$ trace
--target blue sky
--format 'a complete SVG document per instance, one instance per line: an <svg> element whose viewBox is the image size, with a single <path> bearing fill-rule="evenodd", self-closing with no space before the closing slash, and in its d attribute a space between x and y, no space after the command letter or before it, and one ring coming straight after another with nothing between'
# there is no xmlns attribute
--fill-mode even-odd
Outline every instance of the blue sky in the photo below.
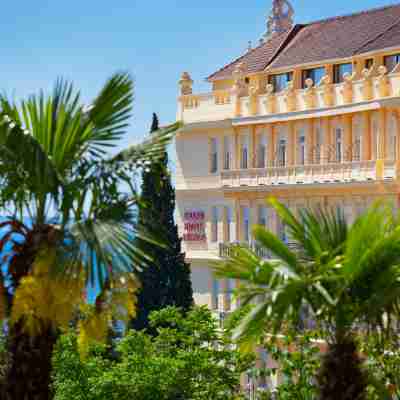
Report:
<svg viewBox="0 0 400 400"><path fill-rule="evenodd" d="M122 145L137 141L148 130L152 111L157 112L162 123L173 122L176 112L177 82L182 71L188 70L195 81L195 91L206 91L209 86L203 81L207 75L243 52L250 39L255 43L264 31L266 16L273 0L201 0L158 0L154 1L116 0L112 2L101 0L71 0L65 1L43 0L20 0L3 3L0 30L1 61L0 66L1 89L17 98L30 94L39 88L50 88L58 75L74 80L87 101L98 91L105 79L118 70L129 70L136 79L136 95L134 117L128 134ZM296 22L304 22L394 3L386 0L338 0L329 2L318 0L292 0L296 13Z"/></svg>

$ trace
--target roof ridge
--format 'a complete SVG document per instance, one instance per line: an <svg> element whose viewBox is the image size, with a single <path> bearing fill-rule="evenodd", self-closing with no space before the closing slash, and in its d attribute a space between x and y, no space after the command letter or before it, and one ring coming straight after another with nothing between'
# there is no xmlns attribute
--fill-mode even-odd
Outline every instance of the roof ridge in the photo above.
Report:
<svg viewBox="0 0 400 400"><path fill-rule="evenodd" d="M316 24L329 22L342 19L354 17L361 15L379 11L383 11L387 9L398 7L400 7L400 3L393 3L395 4L378 7L367 9L368 10L359 11L347 14L324 18L319 20L312 21L307 23L304 23L305 26L308 26Z"/></svg>
<svg viewBox="0 0 400 400"><path fill-rule="evenodd" d="M358 48L354 51L354 54L359 54L362 49L369 44L373 43L374 41L378 39L384 35L393 28L400 23L400 18L398 18L398 19L383 31L380 33L369 39Z"/></svg>

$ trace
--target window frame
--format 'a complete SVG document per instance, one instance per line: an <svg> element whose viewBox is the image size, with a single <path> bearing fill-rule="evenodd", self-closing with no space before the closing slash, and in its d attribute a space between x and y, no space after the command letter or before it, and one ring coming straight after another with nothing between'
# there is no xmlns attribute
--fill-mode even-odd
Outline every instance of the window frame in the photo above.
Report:
<svg viewBox="0 0 400 400"><path fill-rule="evenodd" d="M336 64L333 65L333 83L335 84L339 84L344 82L343 76L347 73L353 74L353 65L350 61L350 63L346 63ZM341 72L341 68L343 68L347 67L349 66L351 67L350 71L348 71L346 70Z"/></svg>
<svg viewBox="0 0 400 400"><path fill-rule="evenodd" d="M319 67L311 68L303 70L302 71L302 88L305 89L307 88L306 84L306 80L310 78L311 79L313 80L313 85L318 85L319 81L323 78L322 77L326 75L326 69L323 65ZM315 71L319 71L323 70L323 74L322 76L318 78L318 76L316 79Z"/></svg>
<svg viewBox="0 0 400 400"><path fill-rule="evenodd" d="M396 66L396 65L400 63L400 53L397 53L395 54L384 56L384 65L387 69L389 73L393 71ZM393 63L393 67L391 69L389 66L387 62L388 59L393 59L393 58L395 59L395 63Z"/></svg>
<svg viewBox="0 0 400 400"><path fill-rule="evenodd" d="M287 87L289 83L293 81L293 70L288 72L277 74L272 74L268 76L268 83L273 85L274 93L278 93L284 91ZM280 82L277 78L282 78L285 77L285 81Z"/></svg>

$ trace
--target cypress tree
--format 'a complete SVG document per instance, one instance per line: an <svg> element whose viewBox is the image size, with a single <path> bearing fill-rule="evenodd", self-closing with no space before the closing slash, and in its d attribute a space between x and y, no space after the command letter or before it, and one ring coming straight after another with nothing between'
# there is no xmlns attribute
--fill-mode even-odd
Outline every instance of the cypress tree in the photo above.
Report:
<svg viewBox="0 0 400 400"><path fill-rule="evenodd" d="M164 154L160 162L143 171L141 194L143 205L139 212L139 225L145 234L156 234L156 237L161 239L164 246L160 247L138 238L138 244L142 250L151 256L152 261L139 272L139 277L142 285L138 295L137 316L132 322L132 327L139 330L148 328L148 316L153 311L162 309L168 306L180 307L183 311L187 311L193 304L193 295L190 274L190 265L185 262L185 255L181 249L181 240L178 233L178 228L174 221L175 203L175 192L171 182L171 178L168 168L168 156L166 148ZM159 127L157 115L153 114L151 132L157 131Z"/></svg>

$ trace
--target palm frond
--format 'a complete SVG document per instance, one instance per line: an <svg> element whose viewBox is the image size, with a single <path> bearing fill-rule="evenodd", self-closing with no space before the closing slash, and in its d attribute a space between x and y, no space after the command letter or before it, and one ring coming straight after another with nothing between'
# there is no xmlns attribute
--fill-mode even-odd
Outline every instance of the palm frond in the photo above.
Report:
<svg viewBox="0 0 400 400"><path fill-rule="evenodd" d="M170 125L157 131L153 132L151 136L140 144L130 146L113 157L109 162L123 162L139 163L149 162L147 163L157 162L163 155L166 146L171 140L176 131L183 125L179 122Z"/></svg>
<svg viewBox="0 0 400 400"><path fill-rule="evenodd" d="M1 108L0 115L1 122L0 125L0 171L2 182L2 195L7 196L11 191L18 192L20 197L26 197L29 193L22 193L29 191L32 196L41 193L48 193L56 196L62 181L59 175L52 159L48 155L39 141L28 131L21 126L19 118L13 118L18 114L14 106L1 96L0 101Z"/></svg>

